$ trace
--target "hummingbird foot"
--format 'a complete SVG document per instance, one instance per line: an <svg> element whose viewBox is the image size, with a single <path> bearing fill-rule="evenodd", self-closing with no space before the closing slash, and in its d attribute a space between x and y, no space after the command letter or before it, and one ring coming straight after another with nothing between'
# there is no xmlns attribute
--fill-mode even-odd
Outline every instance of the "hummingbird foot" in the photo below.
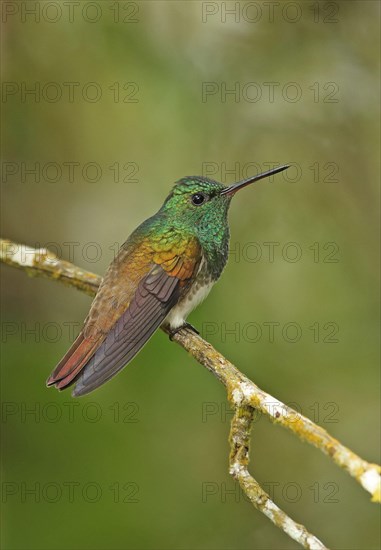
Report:
<svg viewBox="0 0 381 550"><path fill-rule="evenodd" d="M178 332L182 329L186 328L192 330L195 334L199 335L200 333L194 326L187 322L185 322L185 323L174 329L170 329L169 339L173 342L173 338L176 334Z"/></svg>

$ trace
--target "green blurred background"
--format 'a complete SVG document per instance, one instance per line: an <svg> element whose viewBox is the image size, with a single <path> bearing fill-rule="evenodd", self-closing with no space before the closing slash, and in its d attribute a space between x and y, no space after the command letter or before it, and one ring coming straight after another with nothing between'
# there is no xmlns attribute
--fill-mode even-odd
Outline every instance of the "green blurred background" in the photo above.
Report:
<svg viewBox="0 0 381 550"><path fill-rule="evenodd" d="M378 213L379 133L379 2L297 2L285 9L272 3L162 2L3 2L2 60L3 64L2 236L32 246L45 246L86 269L103 274L116 248L138 224L158 209L174 181L185 175L205 173L226 184L269 167L267 163L296 163L296 167L235 197L230 213L232 256L221 281L190 319L217 348L264 389L302 411L367 460L379 461ZM8 267L2 267L2 347L3 549L290 549L298 546L246 502L227 473L229 415L224 388L186 353L159 332L122 374L90 396L74 401L68 392L59 393L45 388L45 379L66 350L87 313L91 298L44 279L32 279ZM379 548L379 511L355 481L315 450L261 417L253 430L251 470L280 506L334 549ZM40 85L39 98L22 91ZM35 5L39 17L25 13ZM274 323L274 339L269 337L269 323ZM26 171L38 164L36 176ZM74 82L70 99L68 82ZM234 88L237 95L223 93Z"/></svg>

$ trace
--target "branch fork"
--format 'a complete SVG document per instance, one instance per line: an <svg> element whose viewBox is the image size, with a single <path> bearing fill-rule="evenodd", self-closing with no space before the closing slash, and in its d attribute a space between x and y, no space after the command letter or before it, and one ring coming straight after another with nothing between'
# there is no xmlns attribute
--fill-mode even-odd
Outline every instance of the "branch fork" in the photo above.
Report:
<svg viewBox="0 0 381 550"><path fill-rule="evenodd" d="M176 342L193 356L198 362L209 370L226 387L228 399L234 410L229 439L230 447L229 472L238 483L253 505L291 538L305 548L315 550L323 550L328 548L304 527L293 520L275 504L248 471L250 442L250 434L254 419L254 411L258 410L273 422L286 428L299 438L319 449L356 480L370 495L373 502L381 502L381 469L379 465L367 462L342 444L325 430L307 418L264 391L242 373L210 344L192 330L184 327L171 337ZM46 249L36 249L4 239L0 239L0 262L21 269L31 276L41 276L55 280L76 288L91 296L95 295L102 279L99 275L83 270L71 263L60 259Z"/></svg>

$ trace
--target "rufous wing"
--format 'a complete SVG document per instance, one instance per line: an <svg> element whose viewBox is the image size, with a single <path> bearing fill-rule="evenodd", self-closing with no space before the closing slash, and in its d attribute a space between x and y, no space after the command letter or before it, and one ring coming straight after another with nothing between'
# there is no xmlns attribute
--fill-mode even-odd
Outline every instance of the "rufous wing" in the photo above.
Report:
<svg viewBox="0 0 381 550"><path fill-rule="evenodd" d="M139 351L162 323L172 308L186 291L199 266L201 258L201 247L195 238L177 244L175 249L160 251L160 241L152 243L147 240L136 246L126 246L111 265L94 300L82 331L67 353L57 366L46 383L62 389L76 382L73 397L89 393L117 374Z"/></svg>

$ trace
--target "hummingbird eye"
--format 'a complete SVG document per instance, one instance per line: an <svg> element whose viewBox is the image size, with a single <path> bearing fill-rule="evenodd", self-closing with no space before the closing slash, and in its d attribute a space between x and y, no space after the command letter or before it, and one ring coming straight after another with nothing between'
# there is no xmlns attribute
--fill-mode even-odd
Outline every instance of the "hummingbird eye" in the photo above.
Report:
<svg viewBox="0 0 381 550"><path fill-rule="evenodd" d="M202 193L197 193L193 195L192 194L191 200L193 204L197 206L202 204L205 202L206 198L206 196Z"/></svg>

